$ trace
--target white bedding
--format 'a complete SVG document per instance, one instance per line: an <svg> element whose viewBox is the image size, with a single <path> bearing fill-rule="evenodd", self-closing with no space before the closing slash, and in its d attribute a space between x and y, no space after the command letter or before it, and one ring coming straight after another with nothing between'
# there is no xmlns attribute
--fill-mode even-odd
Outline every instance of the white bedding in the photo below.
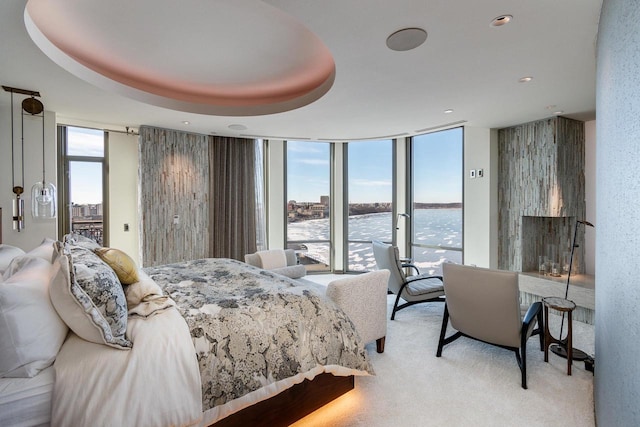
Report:
<svg viewBox="0 0 640 427"><path fill-rule="evenodd" d="M14 427L48 425L50 421L51 399L55 377L54 367L50 366L31 378L0 378L0 424L4 427Z"/></svg>
<svg viewBox="0 0 640 427"><path fill-rule="evenodd" d="M185 426L198 424L202 416L200 375L191 337L185 321L174 307L147 318L128 318L127 335L133 342L133 348L128 352L85 341L71 333L62 347L54 364L56 375L53 397L51 420L54 426L83 426L102 425L125 426L157 426L164 425Z"/></svg>

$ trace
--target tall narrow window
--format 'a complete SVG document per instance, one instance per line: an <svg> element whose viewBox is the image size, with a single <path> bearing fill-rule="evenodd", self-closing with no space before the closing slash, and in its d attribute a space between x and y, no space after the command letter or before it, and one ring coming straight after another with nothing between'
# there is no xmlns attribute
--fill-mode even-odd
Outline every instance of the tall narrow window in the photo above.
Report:
<svg viewBox="0 0 640 427"><path fill-rule="evenodd" d="M106 212L105 189L105 133L100 130L61 126L59 130L59 138L62 156L61 169L63 173L59 182L63 182L61 194L63 209L60 209L60 234L74 232L94 240L101 245L106 246L105 220Z"/></svg>
<svg viewBox="0 0 640 427"><path fill-rule="evenodd" d="M412 226L411 250L413 261L420 269L421 273L441 274L443 263L447 261L462 263L463 219L462 203L463 185L463 132L461 127L448 130L421 135L412 138L412 193L413 207L411 216Z"/></svg>
<svg viewBox="0 0 640 427"><path fill-rule="evenodd" d="M330 221L331 203L331 144L302 141L287 141L286 183L287 205L287 247L295 249L301 263L305 265L307 271L331 271L331 225Z"/></svg>
<svg viewBox="0 0 640 427"><path fill-rule="evenodd" d="M393 140L381 140L379 141L361 141L348 143L348 263L348 271L362 271L374 269L376 264L373 255L372 240L380 240L391 244L393 233Z"/></svg>

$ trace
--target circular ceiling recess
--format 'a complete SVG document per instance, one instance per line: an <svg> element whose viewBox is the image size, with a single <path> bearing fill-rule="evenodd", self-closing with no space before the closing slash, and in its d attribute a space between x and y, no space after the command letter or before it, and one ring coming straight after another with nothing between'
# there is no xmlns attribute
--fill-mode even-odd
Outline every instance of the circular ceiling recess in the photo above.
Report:
<svg viewBox="0 0 640 427"><path fill-rule="evenodd" d="M420 28L404 28L393 33L387 38L386 43L388 48L395 51L405 51L417 48L425 42L427 38L427 32Z"/></svg>
<svg viewBox="0 0 640 427"><path fill-rule="evenodd" d="M245 116L270 114L292 110L312 103L329 91L335 79L335 63L330 51L319 38L293 17L264 2L252 0L226 0L218 1L184 0L179 2L151 0L29 0L25 9L25 24L30 36L39 48L56 63L73 74L97 86L149 104L186 112L228 116Z"/></svg>

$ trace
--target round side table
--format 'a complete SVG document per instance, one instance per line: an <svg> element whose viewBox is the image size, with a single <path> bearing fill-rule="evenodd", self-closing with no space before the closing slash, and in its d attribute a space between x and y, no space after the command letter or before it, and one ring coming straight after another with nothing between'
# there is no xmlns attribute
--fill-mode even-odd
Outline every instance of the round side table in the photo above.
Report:
<svg viewBox="0 0 640 427"><path fill-rule="evenodd" d="M546 297L542 299L544 307L544 361L548 363L548 356L549 346L552 344L556 344L566 352L567 364L567 374L571 376L571 368L573 359L572 336L572 313L576 306L575 302L559 297ZM564 340L562 337L556 338L551 335L549 328L549 316L548 312L549 308L563 313L567 313L568 321L567 336Z"/></svg>

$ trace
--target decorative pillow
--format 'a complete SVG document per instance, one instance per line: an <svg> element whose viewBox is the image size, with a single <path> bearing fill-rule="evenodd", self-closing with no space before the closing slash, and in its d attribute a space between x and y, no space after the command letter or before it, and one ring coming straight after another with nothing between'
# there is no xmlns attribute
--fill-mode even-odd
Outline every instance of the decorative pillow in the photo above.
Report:
<svg viewBox="0 0 640 427"><path fill-rule="evenodd" d="M45 238L39 246L27 252L27 255L41 258L51 263L53 258L54 252L54 246L55 240L49 238Z"/></svg>
<svg viewBox="0 0 640 427"><path fill-rule="evenodd" d="M78 246L64 245L64 250L58 256L54 265L55 278L50 287L50 296L54 306L60 316L69 327L80 337L88 341L109 346L120 349L127 350L131 348L132 344L125 336L127 324L127 306L123 288L114 271L95 254L90 250Z"/></svg>
<svg viewBox="0 0 640 427"><path fill-rule="evenodd" d="M23 250L19 248L5 244L0 244L0 274L2 274L7 268L13 259L18 256L26 254Z"/></svg>
<svg viewBox="0 0 640 427"><path fill-rule="evenodd" d="M59 317L49 298L49 288L52 270L51 264L41 258L28 256L20 256L15 258L5 273L4 281L0 283L0 350L0 377L33 377L41 370L52 364L68 332L68 327Z"/></svg>
<svg viewBox="0 0 640 427"><path fill-rule="evenodd" d="M97 242L91 239L79 234L75 233L71 233L63 236L63 242L68 245L77 246L91 250L93 250L101 247Z"/></svg>
<svg viewBox="0 0 640 427"><path fill-rule="evenodd" d="M132 258L122 251L114 248L103 247L95 249L94 252L99 256L101 260L108 264L115 272L122 285L129 285L139 281L138 272L136 265Z"/></svg>

